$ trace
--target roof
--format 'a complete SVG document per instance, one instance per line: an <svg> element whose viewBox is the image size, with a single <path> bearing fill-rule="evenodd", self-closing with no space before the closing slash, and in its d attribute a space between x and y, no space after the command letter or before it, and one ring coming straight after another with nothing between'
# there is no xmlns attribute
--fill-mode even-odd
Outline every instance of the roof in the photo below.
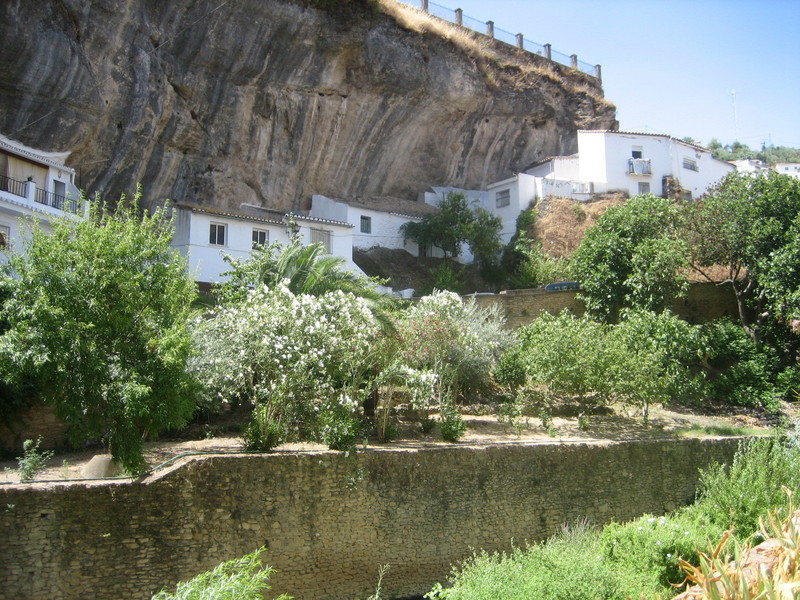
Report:
<svg viewBox="0 0 800 600"><path fill-rule="evenodd" d="M424 217L439 212L439 208L422 202L418 202L405 199L388 196L378 196L367 199L347 200L337 200L347 204L352 207L409 217Z"/></svg>
<svg viewBox="0 0 800 600"><path fill-rule="evenodd" d="M198 213L269 224L285 226L287 217L291 215L296 221L300 221L352 228L351 224L335 220L312 217L289 211L285 212L272 209L262 208L258 208L259 214L254 213L240 212L220 209L215 207L204 206L183 202L172 205L178 208L182 208Z"/></svg>
<svg viewBox="0 0 800 600"><path fill-rule="evenodd" d="M578 133L597 133L610 134L629 135L649 137L655 137L666 138L678 143L686 145L695 149L711 153L710 149L695 143L679 139L666 134L649 133L641 132L618 131L614 130L579 130Z"/></svg>
<svg viewBox="0 0 800 600"><path fill-rule="evenodd" d="M45 152L28 147L7 137L0 134L0 148L9 152L36 162L64 170L74 174L75 170L71 167L67 167L64 163L70 152Z"/></svg>

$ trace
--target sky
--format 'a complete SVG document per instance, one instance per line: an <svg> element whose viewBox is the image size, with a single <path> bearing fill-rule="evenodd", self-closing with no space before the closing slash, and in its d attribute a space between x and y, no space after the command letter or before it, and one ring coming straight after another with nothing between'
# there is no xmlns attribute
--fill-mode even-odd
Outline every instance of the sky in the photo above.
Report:
<svg viewBox="0 0 800 600"><path fill-rule="evenodd" d="M714 138L726 145L737 140L757 150L762 144L800 148L800 0L435 0L436 4L450 9L463 8L464 14L484 22L492 19L495 26L540 44L551 43L553 50L567 55L576 54L582 62L601 65L605 97L616 105L621 131L667 134L677 138L690 137L704 145Z"/></svg>

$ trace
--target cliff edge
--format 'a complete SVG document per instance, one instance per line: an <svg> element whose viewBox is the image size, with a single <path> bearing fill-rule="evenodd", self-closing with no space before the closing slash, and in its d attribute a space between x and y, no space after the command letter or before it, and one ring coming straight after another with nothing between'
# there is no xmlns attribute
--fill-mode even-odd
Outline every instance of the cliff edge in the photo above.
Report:
<svg viewBox="0 0 800 600"><path fill-rule="evenodd" d="M232 209L245 202L278 209L305 208L312 194L365 199L377 195L413 198L432 184L476 188L508 176L545 156L575 152L578 128L616 128L615 109L604 97L597 79L438 21L394 2L306 2L299 0L175 0L169 2L128 0L9 0L0 7L0 132L33 147L51 151L72 150L68 164L78 170L78 187L113 198L143 183L146 203L167 198Z"/></svg>

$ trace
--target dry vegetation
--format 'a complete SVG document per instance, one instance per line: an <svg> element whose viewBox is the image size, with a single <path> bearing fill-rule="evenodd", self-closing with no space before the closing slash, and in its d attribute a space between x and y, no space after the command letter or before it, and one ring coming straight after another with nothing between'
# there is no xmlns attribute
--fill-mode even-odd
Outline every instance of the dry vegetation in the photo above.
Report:
<svg viewBox="0 0 800 600"><path fill-rule="evenodd" d="M543 79L562 85L570 94L587 96L600 105L612 107L612 103L603 98L602 86L591 84L592 79L580 71L559 65L546 59L492 40L484 35L454 24L394 0L380 0L381 10L394 18L401 27L419 33L429 33L445 39L469 57L475 61L490 85L497 85L502 81L504 85L515 87L528 87L533 83ZM570 76L564 77L565 71Z"/></svg>

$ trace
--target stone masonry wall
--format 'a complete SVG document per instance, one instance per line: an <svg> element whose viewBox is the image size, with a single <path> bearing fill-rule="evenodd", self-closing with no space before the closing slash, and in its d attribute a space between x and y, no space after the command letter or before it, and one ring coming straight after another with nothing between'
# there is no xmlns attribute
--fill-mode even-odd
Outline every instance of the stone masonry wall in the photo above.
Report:
<svg viewBox="0 0 800 600"><path fill-rule="evenodd" d="M475 296L476 303L483 306L499 303L506 317L506 326L511 329L530 324L543 310L556 315L565 308L577 315L583 315L585 308L583 302L577 298L575 291L546 291L542 288L535 289L511 290L491 295ZM729 284L721 285L710 283L696 283L691 285L685 298L675 300L669 308L674 312L691 323L700 323L724 317L738 318L738 310L735 297Z"/></svg>
<svg viewBox="0 0 800 600"><path fill-rule="evenodd" d="M700 467L730 460L739 441L731 438L608 443L509 444L480 447L459 446L367 451L354 460L332 452L197 457L137 481L18 484L0 486L0 599L146 599L157 590L265 545L264 561L278 569L270 594L287 591L299 600L362 599L374 590L379 564L391 565L383 587L385 597L400 597L427 592L436 581L445 581L451 566L470 555L472 547L501 550L547 537L561 525L587 516L597 523L631 519L645 512L663 513L693 499Z"/></svg>

